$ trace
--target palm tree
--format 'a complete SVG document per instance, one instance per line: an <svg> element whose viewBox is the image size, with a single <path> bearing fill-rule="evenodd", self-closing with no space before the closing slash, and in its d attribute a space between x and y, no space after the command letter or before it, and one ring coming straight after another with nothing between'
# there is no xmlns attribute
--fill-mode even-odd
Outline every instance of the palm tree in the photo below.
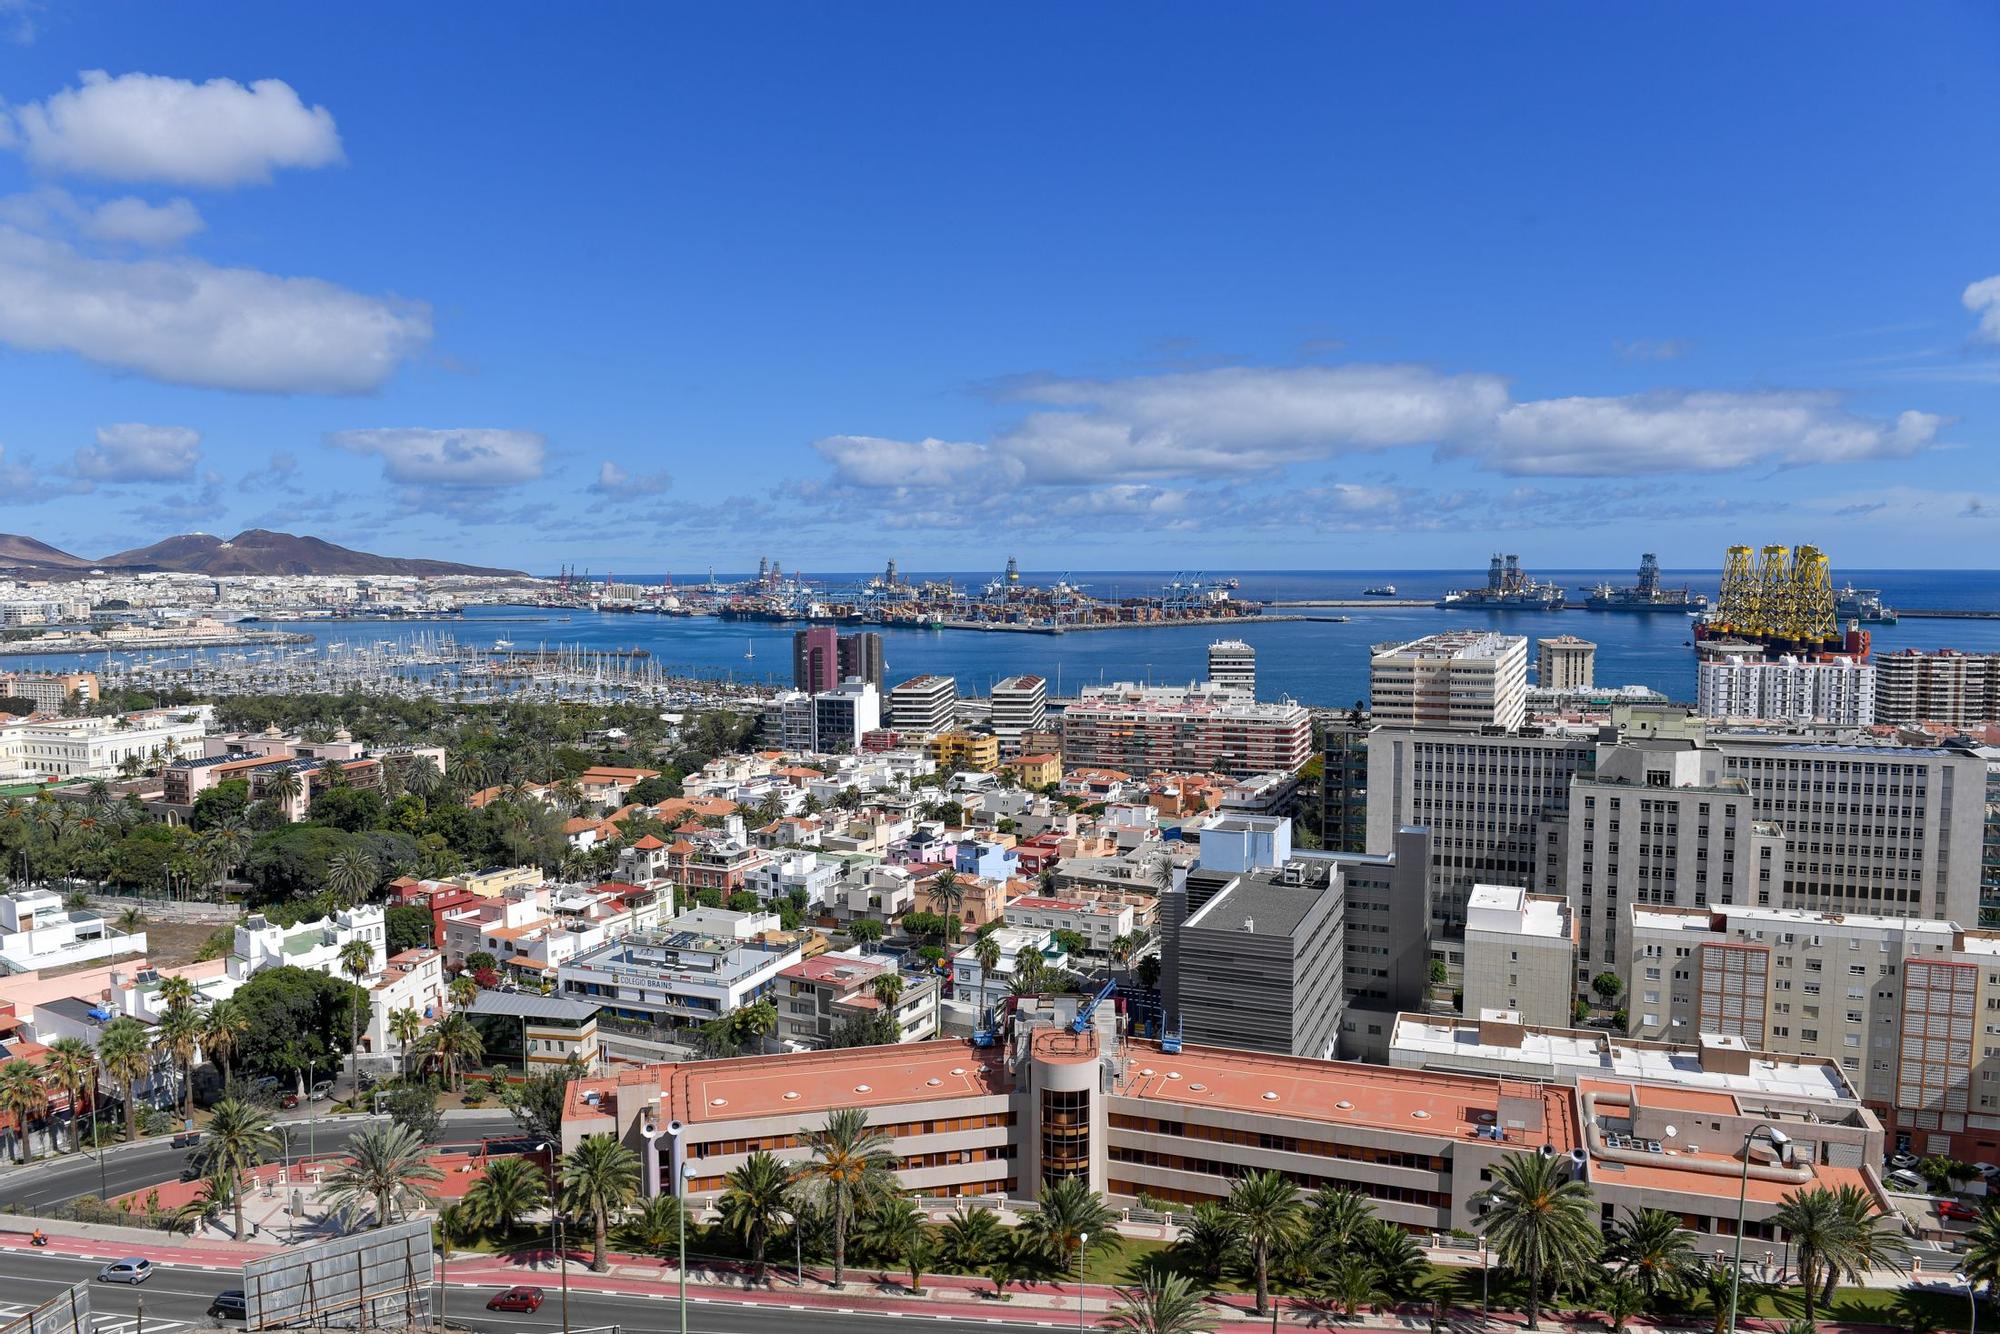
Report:
<svg viewBox="0 0 2000 1334"><path fill-rule="evenodd" d="M662 1194L644 1201L627 1223L627 1233L638 1241L643 1249L649 1251L664 1251L679 1235L686 1222L688 1211L680 1196Z"/></svg>
<svg viewBox="0 0 2000 1334"><path fill-rule="evenodd" d="M426 1161L426 1149L418 1133L407 1125L394 1124L363 1131L349 1140L348 1161L321 1186L320 1193L340 1208L354 1207L364 1202L372 1204L376 1228L386 1226L398 1204L406 1209L430 1202L429 1185L443 1180L443 1173Z"/></svg>
<svg viewBox="0 0 2000 1334"><path fill-rule="evenodd" d="M455 1011L448 1014L434 1026L428 1040L428 1046L438 1060L440 1073L450 1087L457 1089L462 1087L463 1071L476 1065L484 1054L483 1039L479 1031L463 1012Z"/></svg>
<svg viewBox="0 0 2000 1334"><path fill-rule="evenodd" d="M1909 1248L1894 1224L1885 1227L1877 1215L1874 1200L1867 1192L1856 1186L1842 1186L1832 1191L1842 1243L1824 1252L1826 1267L1820 1299L1822 1303L1830 1305L1836 1292L1838 1280L1844 1275L1853 1282L1864 1282L1870 1269L1897 1265L1908 1258Z"/></svg>
<svg viewBox="0 0 2000 1334"><path fill-rule="evenodd" d="M1625 1221L1611 1223L1607 1245L1608 1256L1614 1263L1616 1273L1632 1278L1648 1303L1657 1303L1662 1296L1675 1296L1683 1292L1696 1263L1695 1250L1678 1217L1657 1209L1628 1210Z"/></svg>
<svg viewBox="0 0 2000 1334"><path fill-rule="evenodd" d="M350 998L350 1008L352 1019L352 1045L350 1051L350 1087L352 1095L359 1095L358 1075L359 1044L362 1015L372 1005L368 993L359 989L359 983L372 972L374 965L374 947L366 940L357 937L349 940L341 948L338 956L340 967L353 981L360 994Z"/></svg>
<svg viewBox="0 0 2000 1334"><path fill-rule="evenodd" d="M398 1045L402 1077L407 1079L409 1071L409 1058L413 1047L423 1032L423 1018L413 1007L402 1007L391 1013L388 1023L389 1030Z"/></svg>
<svg viewBox="0 0 2000 1334"><path fill-rule="evenodd" d="M30 1059L15 1056L0 1064L0 1109L12 1117L17 1129L17 1161L25 1163L30 1159L30 1122L42 1114L47 1105L47 1091L40 1072Z"/></svg>
<svg viewBox="0 0 2000 1334"><path fill-rule="evenodd" d="M562 1170L563 1204L570 1212L590 1214L594 1231L593 1271L603 1272L609 1267L606 1258L606 1236L611 1218L631 1203L638 1193L639 1163L637 1155L612 1135L587 1136L565 1156Z"/></svg>
<svg viewBox="0 0 2000 1334"><path fill-rule="evenodd" d="M453 1010L464 1009L472 1004L479 990L477 982L468 973L461 973L447 986L447 994Z"/></svg>
<svg viewBox="0 0 2000 1334"><path fill-rule="evenodd" d="M1385 1220L1370 1219L1363 1232L1360 1252L1375 1271L1377 1286L1393 1299L1400 1300L1412 1296L1429 1268L1423 1250L1409 1232Z"/></svg>
<svg viewBox="0 0 2000 1334"><path fill-rule="evenodd" d="M1087 1235L1090 1249L1109 1250L1117 1245L1114 1227L1117 1217L1082 1177L1066 1177L1043 1184L1036 1211L1025 1218L1021 1230L1041 1247L1052 1263L1066 1267L1079 1262L1077 1252Z"/></svg>
<svg viewBox="0 0 2000 1334"><path fill-rule="evenodd" d="M1204 1201L1193 1206L1179 1224L1180 1236L1173 1246L1195 1265L1210 1286L1219 1281L1223 1269L1237 1252L1241 1243L1240 1231L1234 1218L1223 1205L1212 1201Z"/></svg>
<svg viewBox="0 0 2000 1334"><path fill-rule="evenodd" d="M1184 1276L1152 1270L1134 1287L1116 1289L1117 1302L1100 1323L1115 1334L1210 1334L1216 1328L1203 1297Z"/></svg>
<svg viewBox="0 0 2000 1334"><path fill-rule="evenodd" d="M833 1286L838 1289L843 1284L848 1231L855 1215L895 1189L893 1174L895 1161L889 1152L889 1140L882 1132L868 1128L865 1108L843 1108L830 1113L823 1129L808 1132L804 1140L813 1157L799 1169L800 1180L810 1184L822 1200L833 1223Z"/></svg>
<svg viewBox="0 0 2000 1334"><path fill-rule="evenodd" d="M1338 1306L1344 1318L1352 1319L1360 1305L1375 1294L1378 1276L1374 1267L1359 1253L1350 1253L1342 1257L1322 1275L1318 1285L1329 1303Z"/></svg>
<svg viewBox="0 0 2000 1334"><path fill-rule="evenodd" d="M188 978L178 975L171 975L160 980L157 992L160 1006L164 1010L174 1010L196 1005L199 995L194 985Z"/></svg>
<svg viewBox="0 0 2000 1334"><path fill-rule="evenodd" d="M72 1036L58 1037L49 1044L49 1053L43 1067L46 1079L53 1088L67 1097L70 1109L71 1153L80 1150L80 1133L84 1095L94 1084L97 1071L97 1057L93 1048L81 1038Z"/></svg>
<svg viewBox="0 0 2000 1334"><path fill-rule="evenodd" d="M1969 1283L1991 1290L2000 1283L2000 1204L1989 1202L1965 1237L1966 1247L1961 1267Z"/></svg>
<svg viewBox="0 0 2000 1334"><path fill-rule="evenodd" d="M212 1003L206 1011L200 1041L205 1052L219 1064L225 1090L230 1082L230 1058L244 1035L249 1032L251 1024L240 1003L226 997Z"/></svg>
<svg viewBox="0 0 2000 1334"><path fill-rule="evenodd" d="M990 1211L961 1206L939 1227L935 1253L942 1266L953 1273L977 1273L988 1263L1006 1238L1004 1229Z"/></svg>
<svg viewBox="0 0 2000 1334"><path fill-rule="evenodd" d="M224 1099L213 1107L203 1147L210 1175L227 1179L232 1187L229 1193L233 1208L233 1237L239 1241L245 1236L243 1201L243 1177L250 1173L278 1148L278 1143L253 1107L233 1099Z"/></svg>
<svg viewBox="0 0 2000 1334"><path fill-rule="evenodd" d="M169 1006L156 1025L155 1047L169 1054L181 1068L184 1115L191 1122L194 1112L192 1070L200 1045L203 1023L200 1012L191 1005Z"/></svg>
<svg viewBox="0 0 2000 1334"><path fill-rule="evenodd" d="M1594 1216L1593 1193L1586 1182L1570 1178L1567 1159L1519 1151L1500 1159L1493 1168L1493 1184L1486 1193L1487 1208L1474 1225L1491 1240L1501 1263L1525 1276L1528 1282L1527 1328L1538 1329L1544 1273L1580 1272L1600 1251L1603 1239Z"/></svg>
<svg viewBox="0 0 2000 1334"><path fill-rule="evenodd" d="M1002 948L996 936L989 934L979 938L974 947L974 956L981 968L980 1011L984 1015L987 1007L987 989L997 969L1002 956Z"/></svg>
<svg viewBox="0 0 2000 1334"><path fill-rule="evenodd" d="M119 1085L124 1108L127 1141L136 1141L138 1088L140 1083L150 1078L153 1068L148 1036L144 1027L139 1021L128 1016L122 1016L109 1022L98 1035L98 1056L105 1070Z"/></svg>
<svg viewBox="0 0 2000 1334"><path fill-rule="evenodd" d="M793 1170L766 1151L758 1151L727 1174L718 1206L722 1227L746 1245L759 1278L766 1274L766 1248L774 1227L793 1211Z"/></svg>
<svg viewBox="0 0 2000 1334"><path fill-rule="evenodd" d="M361 902L378 882L378 869L373 859L365 853L341 852L329 860L326 869L326 884L342 902L351 905Z"/></svg>
<svg viewBox="0 0 2000 1334"><path fill-rule="evenodd" d="M490 1160L481 1178L467 1191L463 1205L467 1221L497 1237L505 1237L521 1218L548 1203L548 1195L542 1172L528 1159L520 1157L503 1157Z"/></svg>
<svg viewBox="0 0 2000 1334"><path fill-rule="evenodd" d="M1621 1274L1600 1285L1594 1299L1595 1306L1610 1318L1612 1334L1622 1334L1630 1318L1646 1309L1650 1299L1640 1282L1633 1277Z"/></svg>
<svg viewBox="0 0 2000 1334"><path fill-rule="evenodd" d="M967 886L960 882L955 870L945 869L936 874L929 889L928 894L933 910L946 919L946 942L956 941L960 930L959 916L968 893Z"/></svg>
<svg viewBox="0 0 2000 1334"><path fill-rule="evenodd" d="M879 1257L895 1259L909 1274L911 1292L921 1292L921 1274L931 1257L932 1245L924 1214L907 1199L892 1196L882 1198L862 1219L857 1229L859 1241Z"/></svg>
<svg viewBox="0 0 2000 1334"><path fill-rule="evenodd" d="M732 1041L744 1046L775 1033L778 1025L778 1014L774 1001L767 997L738 1008L730 1014L728 1022L729 1035Z"/></svg>
<svg viewBox="0 0 2000 1334"><path fill-rule="evenodd" d="M1357 1192L1337 1187L1326 1187L1314 1193L1307 1206L1307 1229L1319 1250L1332 1259L1344 1255L1361 1243L1368 1224L1374 1220L1373 1201Z"/></svg>
<svg viewBox="0 0 2000 1334"><path fill-rule="evenodd" d="M905 988L901 974L894 972L884 972L873 979L870 984L873 995L882 1006L885 1012L892 1016Z"/></svg>
<svg viewBox="0 0 2000 1334"><path fill-rule="evenodd" d="M1298 1186L1280 1173L1271 1171L1241 1177L1232 1188L1225 1207L1235 1221L1250 1258L1255 1280L1256 1313L1261 1316L1270 1311L1269 1272L1273 1251L1297 1238L1305 1222Z"/></svg>

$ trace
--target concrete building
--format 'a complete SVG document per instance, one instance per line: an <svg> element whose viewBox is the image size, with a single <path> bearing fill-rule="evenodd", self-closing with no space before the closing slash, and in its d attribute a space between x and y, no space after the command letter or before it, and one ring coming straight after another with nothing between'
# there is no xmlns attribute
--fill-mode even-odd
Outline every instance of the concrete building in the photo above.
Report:
<svg viewBox="0 0 2000 1334"><path fill-rule="evenodd" d="M1131 934L1134 923L1134 910L1130 904L1106 903L1080 898L1069 899L1024 895L1005 904L1005 920L1010 925L1054 932L1071 932L1082 938L1087 952L1101 958L1109 956L1116 941Z"/></svg>
<svg viewBox="0 0 2000 1334"><path fill-rule="evenodd" d="M1463 1013L1476 1017L1505 1012L1524 1024L1557 1028L1570 1020L1576 965L1575 925L1568 901L1560 896L1531 894L1519 887L1480 885L1469 896L1464 940Z"/></svg>
<svg viewBox="0 0 2000 1334"><path fill-rule="evenodd" d="M1212 642L1208 647L1207 660L1207 683L1212 687L1237 691L1254 698L1256 691L1256 674L1255 651L1248 643L1238 638Z"/></svg>
<svg viewBox="0 0 2000 1334"><path fill-rule="evenodd" d="M1043 729L1046 712L1047 684L1043 677L1023 674L1008 677L994 683L991 694L991 725L1002 746L1003 754L1020 754L1022 736Z"/></svg>
<svg viewBox="0 0 2000 1334"><path fill-rule="evenodd" d="M891 1016L896 1024L900 1042L921 1042L935 1035L939 979L933 975L901 974L893 958L830 952L782 969L774 998L779 1017L778 1040L799 1049L823 1047L843 1023L882 1012L884 1006L875 989L879 978L899 977L904 985Z"/></svg>
<svg viewBox="0 0 2000 1334"><path fill-rule="evenodd" d="M145 953L149 946L144 931L124 933L95 911L66 909L60 897L50 891L25 889L0 896L0 970L15 974L62 968L95 960Z"/></svg>
<svg viewBox="0 0 2000 1334"><path fill-rule="evenodd" d="M94 672L23 672L19 673L0 673L0 696L27 699L33 703L37 711L57 714L73 703L93 704L101 698L99 681Z"/></svg>
<svg viewBox="0 0 2000 1334"><path fill-rule="evenodd" d="M1844 656L1823 660L1805 660L1789 656L1773 661L1741 656L1705 656L1697 664L1697 711L1705 717L1866 726L1876 721L1874 664Z"/></svg>
<svg viewBox="0 0 2000 1334"><path fill-rule="evenodd" d="M1596 644L1572 635L1564 635L1542 638L1537 641L1537 689L1544 691L1569 691L1586 690L1594 687L1594 663Z"/></svg>
<svg viewBox="0 0 2000 1334"><path fill-rule="evenodd" d="M600 1006L602 1017L648 1030L701 1024L773 994L780 972L801 960L801 951L795 943L767 943L678 931L627 936L563 963L557 971L560 995Z"/></svg>
<svg viewBox="0 0 2000 1334"><path fill-rule="evenodd" d="M785 728L786 748L829 754L851 754L859 749L863 735L880 727L881 698L874 684L852 679L801 700L788 700L785 706ZM810 727L809 742L804 728ZM794 740L807 743L793 746Z"/></svg>
<svg viewBox="0 0 2000 1334"><path fill-rule="evenodd" d="M1448 631L1411 641L1375 645L1370 660L1370 717L1377 726L1393 728L1439 728L1455 730L1517 729L1525 719L1527 643L1525 637L1481 631Z"/></svg>
<svg viewBox="0 0 2000 1334"><path fill-rule="evenodd" d="M1274 771L1295 772L1310 758L1311 722L1309 711L1294 702L1256 702L1234 691L1196 688L1155 688L1123 683L1107 687L1085 687L1078 702L1068 707L1062 716L1064 762L1068 767L1105 768L1139 774L1159 771L1209 773L1240 777Z"/></svg>
<svg viewBox="0 0 2000 1334"><path fill-rule="evenodd" d="M907 739L921 739L944 731L953 725L957 695L955 679L949 676L926 674L907 679L889 691L886 726Z"/></svg>
<svg viewBox="0 0 2000 1334"><path fill-rule="evenodd" d="M212 716L212 705L202 704L108 716L24 719L0 724L0 778L19 777L77 778L116 777L125 766L157 767L183 754L199 753Z"/></svg>
<svg viewBox="0 0 2000 1334"><path fill-rule="evenodd" d="M1038 956L1043 972L1069 967L1070 959L1054 940L1054 933L1050 929L1003 925L988 936L1000 949L999 959L990 974L977 959L976 943L966 942L951 958L951 1000L983 1006L1005 997L1012 982L1019 973L1023 957L1030 954Z"/></svg>
<svg viewBox="0 0 2000 1334"><path fill-rule="evenodd" d="M358 941L369 947L371 960L362 977L373 977L387 960L385 914L379 905L361 905L287 927L272 923L260 913L253 913L234 928L234 941L227 965L228 976L243 981L267 967L292 966L352 980L341 961L342 950L351 942Z"/></svg>
<svg viewBox="0 0 2000 1334"><path fill-rule="evenodd" d="M567 997L487 989L478 992L468 1013L483 1040L483 1061L531 1073L580 1061L587 1070L595 1069L599 1061L598 1005Z"/></svg>
<svg viewBox="0 0 2000 1334"><path fill-rule="evenodd" d="M1322 722L1323 751L1322 756L1320 839L1325 848L1335 851L1360 853L1367 848L1368 816L1368 725L1350 720Z"/></svg>
<svg viewBox="0 0 2000 1334"><path fill-rule="evenodd" d="M1968 654L1949 649L1927 652L1913 648L1875 655L1875 721L1902 726L1931 723L1963 728L2000 719L2000 654Z"/></svg>
<svg viewBox="0 0 2000 1334"><path fill-rule="evenodd" d="M1000 739L992 734L953 728L929 737L927 748L932 763L940 770L954 767L971 772L988 773L999 766L1001 751Z"/></svg>
<svg viewBox="0 0 2000 1334"><path fill-rule="evenodd" d="M1345 937L1342 898L1329 865L1292 860L1273 868L1232 871L1196 867L1174 891L1161 896L1162 1004L1170 1031L1178 1030L1190 1042L1327 1059L1336 1051L1344 1006Z"/></svg>

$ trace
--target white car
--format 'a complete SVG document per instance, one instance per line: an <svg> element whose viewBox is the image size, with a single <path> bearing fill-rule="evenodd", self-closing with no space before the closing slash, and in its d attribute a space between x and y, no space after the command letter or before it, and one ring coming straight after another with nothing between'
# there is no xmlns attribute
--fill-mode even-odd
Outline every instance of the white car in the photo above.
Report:
<svg viewBox="0 0 2000 1334"><path fill-rule="evenodd" d="M136 1285L146 1283L154 1269L149 1259L141 1258L126 1258L114 1262L102 1268L97 1275L98 1281Z"/></svg>
<svg viewBox="0 0 2000 1334"><path fill-rule="evenodd" d="M1887 1186L1899 1192L1928 1194L1928 1186L1924 1179L1914 1172L1905 1169L1892 1172L1884 1179Z"/></svg>
<svg viewBox="0 0 2000 1334"><path fill-rule="evenodd" d="M1974 1168L1988 1183L1992 1183L1996 1178L2000 1178L2000 1165L1986 1162L1974 1163Z"/></svg>

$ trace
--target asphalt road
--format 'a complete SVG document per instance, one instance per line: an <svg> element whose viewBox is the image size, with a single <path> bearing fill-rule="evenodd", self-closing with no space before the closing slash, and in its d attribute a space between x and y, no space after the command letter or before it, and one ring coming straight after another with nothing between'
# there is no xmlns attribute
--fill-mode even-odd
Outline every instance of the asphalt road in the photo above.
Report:
<svg viewBox="0 0 2000 1334"><path fill-rule="evenodd" d="M111 1148L103 1155L101 1172L98 1158L90 1152L41 1158L26 1167L12 1167L0 1174L0 1207L28 1210L89 1195L115 1196L178 1178L192 1150L174 1148L164 1136L132 1147ZM314 1149L323 1153L338 1147L365 1125L377 1123L373 1117L337 1121L281 1121L291 1155L303 1155ZM447 1122L441 1147L477 1142L483 1137L517 1134L517 1124L507 1111L495 1111L456 1116Z"/></svg>
<svg viewBox="0 0 2000 1334"><path fill-rule="evenodd" d="M136 1288L93 1282L91 1300L95 1334L186 1334L219 1328L242 1330L240 1322L224 1325L205 1316L207 1306L218 1291L241 1286L240 1274L160 1265L148 1282ZM976 1326L982 1330L1048 1332L1045 1323L1005 1323L989 1319L957 1321L927 1315L843 1314L828 1310L691 1302L688 1309L689 1334L798 1334L805 1330L852 1334L914 1323ZM0 1324L12 1319L78 1281L92 1277L102 1263L40 1253L6 1251L0 1259ZM576 1331L614 1325L631 1334L679 1334L679 1309L672 1297L619 1297L571 1293L568 1327ZM564 1328L557 1287L548 1284L545 1304L534 1314L487 1312L483 1306L499 1288L452 1286L446 1288L446 1315L451 1326L491 1334L544 1334ZM137 1325L143 1300L143 1327Z"/></svg>

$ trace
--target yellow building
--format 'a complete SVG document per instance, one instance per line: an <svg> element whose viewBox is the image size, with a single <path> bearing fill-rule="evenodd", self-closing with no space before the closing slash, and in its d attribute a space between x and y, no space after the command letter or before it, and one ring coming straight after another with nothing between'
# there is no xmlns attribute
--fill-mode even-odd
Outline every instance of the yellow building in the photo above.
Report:
<svg viewBox="0 0 2000 1334"><path fill-rule="evenodd" d="M1047 753L1022 755L1008 765L1018 781L1023 787L1040 788L1059 783L1062 775L1060 759L1055 755Z"/></svg>
<svg viewBox="0 0 2000 1334"><path fill-rule="evenodd" d="M994 735L953 730L941 733L931 738L928 743L932 759L941 768L956 766L962 769L982 772L994 770L999 764L999 740Z"/></svg>

